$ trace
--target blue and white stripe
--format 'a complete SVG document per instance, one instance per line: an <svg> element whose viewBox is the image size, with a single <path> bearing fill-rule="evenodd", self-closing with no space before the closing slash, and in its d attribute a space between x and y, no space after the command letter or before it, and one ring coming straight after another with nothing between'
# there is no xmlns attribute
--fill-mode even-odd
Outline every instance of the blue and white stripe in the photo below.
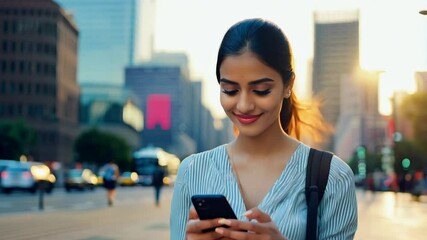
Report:
<svg viewBox="0 0 427 240"><path fill-rule="evenodd" d="M211 150L189 156L182 162L174 188L171 210L170 222L171 226L170 236L172 240L184 240L186 224L188 220L188 215L191 204L191 196L197 194L224 194L240 220L247 220L241 215L246 211L244 203L226 151L226 145L221 145ZM291 240L305 239L307 206L304 192L307 160L310 148L302 142L292 156L281 175L259 205L260 209L269 214L283 235ZM323 199L319 207L318 225L319 239L353 239L357 226L357 205L354 182L354 176L352 171L346 163L334 155L332 160L329 178Z"/></svg>

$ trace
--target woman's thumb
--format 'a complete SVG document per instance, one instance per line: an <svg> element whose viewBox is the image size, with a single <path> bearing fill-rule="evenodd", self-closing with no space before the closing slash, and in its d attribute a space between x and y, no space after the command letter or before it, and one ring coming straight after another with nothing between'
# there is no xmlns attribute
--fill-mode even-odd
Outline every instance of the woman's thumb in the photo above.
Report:
<svg viewBox="0 0 427 240"><path fill-rule="evenodd" d="M245 212L243 215L250 220L255 220L261 223L271 222L272 221L270 216L267 214L261 211L259 208L255 207Z"/></svg>

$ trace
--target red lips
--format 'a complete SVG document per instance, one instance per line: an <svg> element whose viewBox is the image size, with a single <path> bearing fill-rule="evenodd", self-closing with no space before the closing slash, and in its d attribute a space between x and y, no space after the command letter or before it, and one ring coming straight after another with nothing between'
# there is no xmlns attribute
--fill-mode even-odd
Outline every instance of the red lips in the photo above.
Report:
<svg viewBox="0 0 427 240"><path fill-rule="evenodd" d="M236 117L238 121L242 124L250 124L258 120L261 115L262 114L256 115L243 115L235 114Z"/></svg>

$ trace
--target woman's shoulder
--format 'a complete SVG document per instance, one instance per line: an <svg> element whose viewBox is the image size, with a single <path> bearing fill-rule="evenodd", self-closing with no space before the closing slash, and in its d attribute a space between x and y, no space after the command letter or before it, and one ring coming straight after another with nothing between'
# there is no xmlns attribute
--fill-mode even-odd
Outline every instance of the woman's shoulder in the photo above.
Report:
<svg viewBox="0 0 427 240"><path fill-rule="evenodd" d="M338 156L334 154L331 162L330 173L330 175L338 177L340 176L353 177L354 177L354 174L352 170L348 164L342 159Z"/></svg>
<svg viewBox="0 0 427 240"><path fill-rule="evenodd" d="M342 191L355 184L354 174L352 170L348 164L342 159L338 156L337 155L333 155L331 162L328 180L328 182L326 186L326 192L336 193L337 192Z"/></svg>
<svg viewBox="0 0 427 240"><path fill-rule="evenodd" d="M336 154L332 153L333 155L331 161L329 175L329 182L334 181L341 179L341 180L345 179L347 181L348 179L352 179L354 178L354 174L352 170L348 164L343 159L336 155ZM300 153L306 157L308 159L310 148L310 146L303 144L301 144L300 149Z"/></svg>

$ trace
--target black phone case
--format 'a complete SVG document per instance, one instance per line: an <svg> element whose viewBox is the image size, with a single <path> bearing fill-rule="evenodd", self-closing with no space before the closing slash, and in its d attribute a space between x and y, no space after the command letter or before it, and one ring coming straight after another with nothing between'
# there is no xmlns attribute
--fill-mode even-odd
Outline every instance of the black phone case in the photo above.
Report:
<svg viewBox="0 0 427 240"><path fill-rule="evenodd" d="M237 218L233 210L229 204L225 196L216 194L209 194L205 195L193 195L191 198L193 204L197 212L200 219L203 220L218 218L237 219ZM208 231L212 231L215 229L213 228L204 230L204 232ZM222 227L228 227L227 225Z"/></svg>

